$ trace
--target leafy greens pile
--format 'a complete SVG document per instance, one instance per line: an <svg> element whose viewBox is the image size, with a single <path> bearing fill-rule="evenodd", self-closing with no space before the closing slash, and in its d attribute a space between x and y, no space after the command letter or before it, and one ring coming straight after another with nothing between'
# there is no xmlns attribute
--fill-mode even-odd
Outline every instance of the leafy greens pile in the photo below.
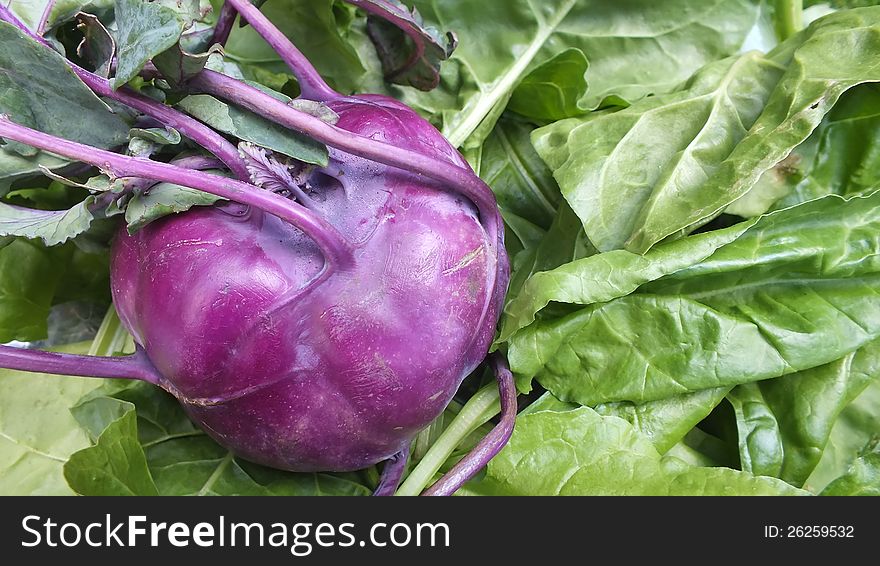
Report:
<svg viewBox="0 0 880 566"><path fill-rule="evenodd" d="M418 65L405 66L412 41L345 2L329 0L268 0L261 10L298 45L339 92L369 91L394 95L436 124L495 192L505 221L513 274L495 348L507 354L520 392L520 411L511 442L463 492L486 495L625 494L880 494L880 86L880 5L860 0L821 2L737 0L489 0L415 0L413 20L429 39ZM171 397L148 385L41 376L1 370L0 380L0 494L369 494L378 482L377 469L345 474L297 474L274 471L235 458L194 427ZM0 146L0 342L26 341L68 352L112 355L134 347L109 305L106 245L119 212L112 204L117 181L16 143ZM247 80L288 102L299 90L276 53L249 27L231 26L223 50L211 46L220 2L100 0L12 1L11 11L81 65L186 112L226 134L308 163L326 161L326 148L207 95L182 95L174 85L137 76L148 61L184 82L205 67ZM3 111L15 115L18 92L45 93L46 111L25 117L32 127L97 147L128 146L129 155L178 154L189 147L178 131L138 122L111 103L112 112L59 61L0 27L0 101ZM461 399L417 438L401 494L413 494L475 444L498 411L498 392L478 372L463 386ZM132 195L123 217L133 231L160 216L216 201L201 193L166 183Z"/></svg>

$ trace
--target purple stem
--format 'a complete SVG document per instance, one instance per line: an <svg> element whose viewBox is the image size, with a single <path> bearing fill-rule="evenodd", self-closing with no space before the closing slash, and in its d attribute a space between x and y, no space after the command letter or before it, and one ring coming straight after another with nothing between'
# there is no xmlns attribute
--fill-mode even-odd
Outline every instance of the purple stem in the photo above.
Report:
<svg viewBox="0 0 880 566"><path fill-rule="evenodd" d="M473 202L489 227L488 232L497 236L500 232L500 218L494 195L485 183L468 169L387 143L367 138L326 123L318 118L289 106L253 87L228 76L205 69L190 80L189 87L220 97L252 111L279 124L297 131L327 145L363 158L418 174L440 182L446 187L459 192Z"/></svg>
<svg viewBox="0 0 880 566"><path fill-rule="evenodd" d="M157 183L156 180L140 178L131 178L130 182L125 183L122 191L115 193L111 191L106 191L97 196L94 203L90 208L91 213L105 210L112 202L133 191L139 190L142 191L150 188ZM222 168L222 163L217 158L206 156L196 155L192 156L181 157L173 160L170 163L176 166L195 170L218 169Z"/></svg>
<svg viewBox="0 0 880 566"><path fill-rule="evenodd" d="M217 44L225 45L231 33L236 17L238 14L234 6L229 2L225 2L220 11L217 22L214 28L212 43Z"/></svg>
<svg viewBox="0 0 880 566"><path fill-rule="evenodd" d="M311 63L295 45L257 8L251 4L250 0L227 0L225 6L230 5L256 30L290 68L298 81L303 98L319 101L325 101L337 98L341 95L329 87Z"/></svg>
<svg viewBox="0 0 880 566"><path fill-rule="evenodd" d="M23 371L62 375L102 378L136 379L157 385L161 385L162 377L139 346L133 355L114 357L77 355L24 349L7 346L0 346L0 367Z"/></svg>
<svg viewBox="0 0 880 566"><path fill-rule="evenodd" d="M244 161L235 146L209 127L195 119L166 105L139 94L127 88L114 91L109 81L68 61L67 63L76 75L97 95L115 100L149 116L178 131L184 136L192 140L222 160L238 179L247 182L250 176ZM46 40L32 32L4 6L0 3L0 19L14 25L34 40L51 49L51 47Z"/></svg>
<svg viewBox="0 0 880 566"><path fill-rule="evenodd" d="M49 0L41 15L41 17L38 23L36 31L37 35L41 36L45 33L48 20L54 7L56 0Z"/></svg>
<svg viewBox="0 0 880 566"><path fill-rule="evenodd" d="M345 0L346 2L387 21L395 26L405 33L413 43L415 48L406 62L394 73L385 78L392 79L410 69L423 57L425 50L424 39L418 30L414 29L414 23L410 14L401 15L398 7L383 0Z"/></svg>
<svg viewBox="0 0 880 566"><path fill-rule="evenodd" d="M379 484L372 495L375 496L393 496L399 485L403 474L406 468L407 462L409 455L409 448L408 446L388 459L384 464Z"/></svg>
<svg viewBox="0 0 880 566"><path fill-rule="evenodd" d="M125 156L52 136L12 122L0 114L0 137L26 144L59 156L92 164L116 177L139 177L173 183L202 191L265 211L286 221L301 230L315 241L330 265L338 269L348 267L353 261L351 245L337 230L324 219L300 205L273 193L243 182L147 159Z"/></svg>
<svg viewBox="0 0 880 566"><path fill-rule="evenodd" d="M509 440L513 431L517 412L516 391L514 380L506 361L499 353L494 353L492 357L493 370L499 387L501 404L501 417L499 423L464 457L448 472L421 494L427 496L447 496L453 494L480 471L495 456L502 450Z"/></svg>

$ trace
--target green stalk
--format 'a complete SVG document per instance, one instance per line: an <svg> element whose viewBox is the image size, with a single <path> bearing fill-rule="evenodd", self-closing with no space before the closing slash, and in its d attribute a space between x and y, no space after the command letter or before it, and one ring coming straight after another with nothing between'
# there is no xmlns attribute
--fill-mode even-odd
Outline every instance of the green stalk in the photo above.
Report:
<svg viewBox="0 0 880 566"><path fill-rule="evenodd" d="M780 41L784 40L800 31L803 27L803 4L802 0L776 0L775 7L775 25L777 34Z"/></svg>
<svg viewBox="0 0 880 566"><path fill-rule="evenodd" d="M93 341L87 355L98 356L110 356L122 354L128 351L127 345L130 335L122 325L114 306L111 304ZM134 351L133 346L130 351Z"/></svg>
<svg viewBox="0 0 880 566"><path fill-rule="evenodd" d="M404 496L414 496L419 495L434 477L437 472L461 443L473 431L487 422L501 410L499 392L496 384L492 383L479 390L465 405L401 485L395 495Z"/></svg>

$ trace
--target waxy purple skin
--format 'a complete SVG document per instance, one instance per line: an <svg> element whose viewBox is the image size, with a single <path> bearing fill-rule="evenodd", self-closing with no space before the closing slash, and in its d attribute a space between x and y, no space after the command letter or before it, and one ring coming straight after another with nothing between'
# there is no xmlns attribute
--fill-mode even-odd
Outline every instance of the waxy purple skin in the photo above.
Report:
<svg viewBox="0 0 880 566"><path fill-rule="evenodd" d="M508 262L503 250L481 224L475 208L467 199L408 173L331 149L331 163L311 177L315 209L353 243L355 261L349 268L325 270L325 260L307 235L273 216L233 205L197 208L156 221L131 236L122 228L113 247L112 291L120 318L165 378L161 385L174 394L208 434L238 455L261 464L293 471L350 471L373 465L399 452L444 409L464 378L483 360L493 336L508 278ZM467 164L434 127L399 102L382 96L368 95L328 103L340 116L337 127L397 145L467 168Z"/></svg>

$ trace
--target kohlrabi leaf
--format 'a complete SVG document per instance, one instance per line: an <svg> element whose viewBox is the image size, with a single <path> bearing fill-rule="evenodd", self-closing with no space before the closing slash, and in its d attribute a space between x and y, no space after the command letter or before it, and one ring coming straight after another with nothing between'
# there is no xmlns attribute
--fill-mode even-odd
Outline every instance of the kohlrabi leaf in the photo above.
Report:
<svg viewBox="0 0 880 566"><path fill-rule="evenodd" d="M146 496L159 494L148 468L143 449L137 439L137 420L133 405L128 404L128 409L122 416L110 423L97 439L95 445L72 454L64 466L64 476L71 488L80 495L139 495Z"/></svg>
<svg viewBox="0 0 880 566"><path fill-rule="evenodd" d="M880 193L846 200L833 195L763 217L759 222L703 260L639 287L637 293L617 298L589 294L589 301L603 301L558 318L535 322L510 338L509 358L521 389L527 390L532 375L559 398L589 405L612 401L645 402L701 389L730 386L796 372L835 361L880 336L878 293L880 265L875 251L880 244ZM713 236L712 232L658 247L657 251ZM584 287L614 290L614 285L600 282ZM610 270L616 279L631 281L626 274ZM631 286L620 289L621 294L633 290Z"/></svg>
<svg viewBox="0 0 880 566"><path fill-rule="evenodd" d="M103 14L112 11L114 4L114 0L17 0L7 3L12 12L28 26L31 30L36 31L46 7L50 1L54 3L51 9L46 22L46 30L51 29L60 23L68 21L80 12L97 13Z"/></svg>
<svg viewBox="0 0 880 566"><path fill-rule="evenodd" d="M73 493L63 477L62 468L71 454L89 445L89 439L68 410L79 398L100 385L98 380L29 373L3 369L0 372L0 383L3 393L0 397L0 495L69 495ZM58 349L66 353L86 354L90 344L85 343ZM8 265L0 268L1 280L7 278ZM18 264L13 269L22 270L27 264ZM0 259L4 252L0 249Z"/></svg>
<svg viewBox="0 0 880 566"><path fill-rule="evenodd" d="M777 477L797 486L802 486L820 460L833 426L840 412L867 387L880 370L880 342L875 341L835 362L775 379L742 385L735 388L728 397L735 411L738 426L741 458L743 469L756 474Z"/></svg>
<svg viewBox="0 0 880 566"><path fill-rule="evenodd" d="M142 192L136 194L129 200L125 210L125 217L129 231L133 233L154 220L170 214L183 212L195 206L207 206L216 203L220 198L205 192L184 187L170 183L159 183Z"/></svg>
<svg viewBox="0 0 880 566"><path fill-rule="evenodd" d="M0 343L16 340L27 341L46 337L46 319L61 273L56 262L59 251L47 249L41 245L21 239L17 239L0 250Z"/></svg>
<svg viewBox="0 0 880 566"><path fill-rule="evenodd" d="M174 47L178 42L187 22L180 12L160 2L145 2L141 0L115 0L115 13L118 30L116 35L118 49L116 74L112 82L114 88L118 88L131 81L152 58Z"/></svg>
<svg viewBox="0 0 880 566"><path fill-rule="evenodd" d="M220 53L220 48L210 47L203 52L193 53L182 48L178 43L174 46L153 57L152 61L162 74L163 78L176 85L180 84L204 70L208 62L209 58Z"/></svg>
<svg viewBox="0 0 880 566"><path fill-rule="evenodd" d="M434 27L426 26L416 7L411 10L398 0L345 0L349 3L359 7L369 13L367 24L367 31L375 47L383 68L385 79L393 83L411 86L423 91L430 91L439 84L441 63L450 57L458 42L453 32L448 32L444 35Z"/></svg>
<svg viewBox="0 0 880 566"><path fill-rule="evenodd" d="M64 472L75 490L104 495L114 493L113 487L137 485L142 489L156 489L160 495L369 495L369 490L358 482L353 474L297 474L268 469L235 458L192 423L174 398L153 386L141 383L133 383L118 387L105 387L88 395L76 410L77 418L94 435L96 430L109 423L100 438L111 433L116 443L114 451L100 443L79 453L89 455L88 465L80 467L84 460L71 458ZM107 478L102 482L91 482L86 472L97 478Z"/></svg>
<svg viewBox="0 0 880 566"><path fill-rule="evenodd" d="M619 112L563 120L535 131L532 140L538 152L552 170L566 199L581 219L589 238L602 251L621 249L639 228L644 209L666 192L679 200L692 193L698 194L706 180L744 137L763 109L782 72L779 65L754 52L709 64L698 72L683 90L660 96L650 97Z"/></svg>
<svg viewBox="0 0 880 566"><path fill-rule="evenodd" d="M108 148L124 143L128 130L127 124L115 114L78 79L58 53L33 41L12 25L0 22L0 88L0 114L7 114L12 121L65 139L103 148ZM25 156L34 156L38 151L19 144L10 143L2 149L7 152L13 150ZM5 170L0 170L0 179L10 174ZM4 160L0 158L0 165L5 165Z"/></svg>
<svg viewBox="0 0 880 566"><path fill-rule="evenodd" d="M115 41L106 28L96 16L80 12L77 16L78 23L77 28L83 35L83 39L77 47L77 56L88 64L95 73L105 78L109 78L116 48Z"/></svg>
<svg viewBox="0 0 880 566"><path fill-rule="evenodd" d="M475 486L481 492L502 495L800 495L806 493L776 479L756 476L727 468L710 468L689 466L674 458L661 456L652 443L625 421L616 417L602 416L589 408L583 407L565 412L541 411L518 417L512 438L504 450L489 463L487 477Z"/></svg>
<svg viewBox="0 0 880 566"><path fill-rule="evenodd" d="M508 105L509 109L526 117L541 121L555 121L584 114L586 110L579 103L587 91L588 86L585 77L588 67L588 60L581 49L571 48L559 53L537 67L524 77L513 93Z"/></svg>
<svg viewBox="0 0 880 566"><path fill-rule="evenodd" d="M208 95L191 95L180 101L177 106L184 111L220 131L305 162L325 166L329 160L326 146L267 120L251 112L237 108Z"/></svg>
<svg viewBox="0 0 880 566"><path fill-rule="evenodd" d="M41 210L11 205L0 202L0 236L15 236L33 239L41 239L46 245L51 246L62 243L88 230L94 217L92 209L95 204L95 196L90 196L70 209L57 211L51 210Z"/></svg>
<svg viewBox="0 0 880 566"><path fill-rule="evenodd" d="M263 13L284 33L295 43L330 85L344 93L354 92L367 72L358 54L346 39L351 27L351 16L332 0L277 0L266 3L262 8ZM267 44L251 26L241 28L235 26L223 51L231 60L247 68L286 75L290 72L274 50Z"/></svg>
<svg viewBox="0 0 880 566"><path fill-rule="evenodd" d="M163 146L180 144L182 139L179 132L173 128L147 128L146 129L136 128L131 129L129 135L130 139L129 144L129 154L138 157L147 157L160 150Z"/></svg>
<svg viewBox="0 0 880 566"><path fill-rule="evenodd" d="M32 157L25 157L14 151L8 146L0 145L0 196L7 193L13 183L21 179L40 175L46 170L57 170L69 165L68 161L42 152Z"/></svg>
<svg viewBox="0 0 880 566"><path fill-rule="evenodd" d="M505 2L486 2L482 0L416 0L413 4L427 20L442 29L452 30L459 36L459 47L442 68L440 87L429 93L405 93L404 100L440 121L444 135L456 146L480 145L482 139L467 141L496 106L506 104L507 99L524 78L537 67L568 49L578 49L590 60L586 78L589 88L579 103L585 108L592 109L606 102L620 103L671 90L704 64L737 51L757 16L757 6L747 0L714 0L710 2L630 0L623 2L608 2L604 0L513 0Z"/></svg>

